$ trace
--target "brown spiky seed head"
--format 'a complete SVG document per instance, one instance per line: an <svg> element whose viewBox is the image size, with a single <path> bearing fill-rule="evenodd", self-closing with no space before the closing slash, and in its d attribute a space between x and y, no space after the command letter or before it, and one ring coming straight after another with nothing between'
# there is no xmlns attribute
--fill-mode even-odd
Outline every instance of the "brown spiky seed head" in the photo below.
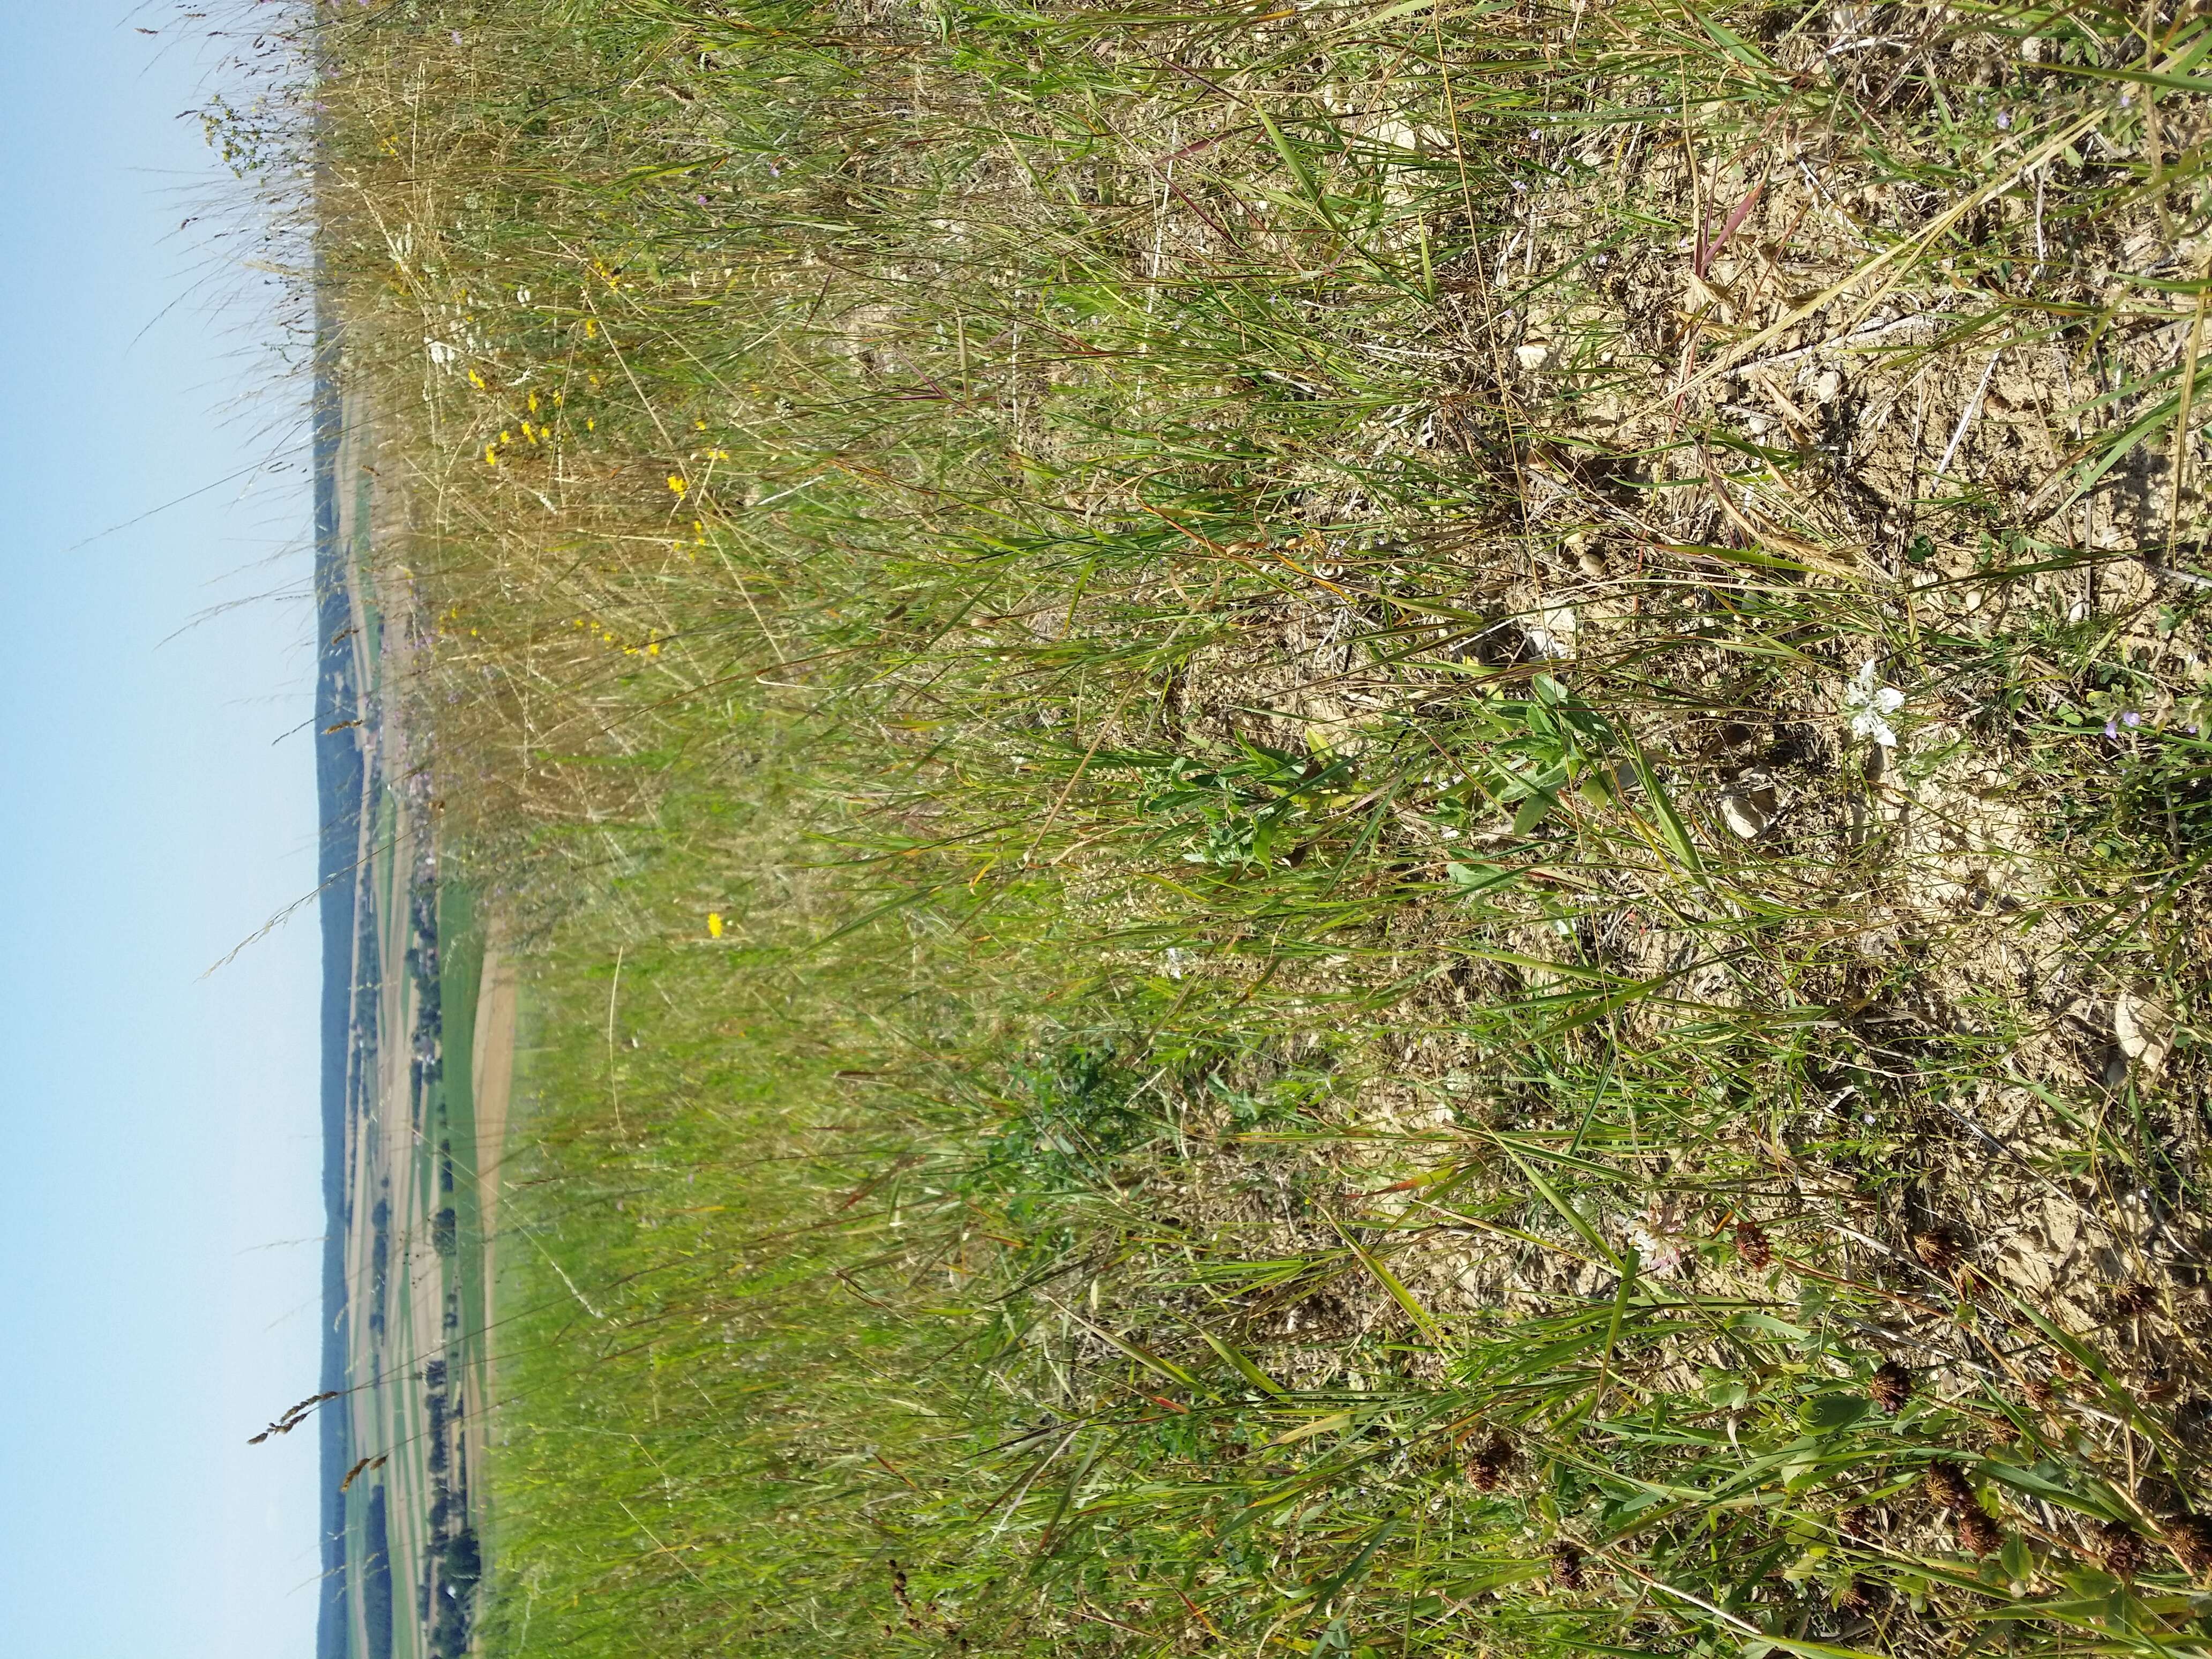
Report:
<svg viewBox="0 0 2212 1659"><path fill-rule="evenodd" d="M2136 1280L2114 1291L2111 1299L2112 1310L2117 1316L2124 1319L2146 1316L2155 1311L2158 1305L2157 1293L2152 1285Z"/></svg>
<svg viewBox="0 0 2212 1659"><path fill-rule="evenodd" d="M2049 1378L2039 1376L2031 1378L2025 1384L2026 1396L2032 1404L2042 1410L2049 1410L2057 1401L2057 1390Z"/></svg>
<svg viewBox="0 0 2212 1659"><path fill-rule="evenodd" d="M1965 1254L1964 1242L1960 1233L1948 1224L1937 1223L1926 1229L1913 1233L1911 1239L1913 1254L1924 1267L1932 1273L1948 1273L1956 1267Z"/></svg>
<svg viewBox="0 0 2212 1659"><path fill-rule="evenodd" d="M2181 1565L2192 1576L2201 1577L2212 1568L2212 1521L2200 1516L2185 1515L2168 1519L2163 1526L2164 1540Z"/></svg>
<svg viewBox="0 0 2212 1659"><path fill-rule="evenodd" d="M1863 1541L1872 1540L1880 1523L1880 1515L1873 1507L1863 1505L1855 1505L1842 1511L1838 1517L1838 1524L1840 1533L1849 1539Z"/></svg>
<svg viewBox="0 0 2212 1659"><path fill-rule="evenodd" d="M1553 1582L1559 1588L1570 1591L1579 1591L1585 1587L1586 1576L1583 1571L1584 1553L1577 1545L1564 1540L1554 1544L1551 1554L1551 1575Z"/></svg>
<svg viewBox="0 0 2212 1659"><path fill-rule="evenodd" d="M2105 1570L2121 1578L2131 1578L2143 1569L2148 1559L2148 1547L2143 1537L2124 1522L2110 1522L2099 1529L2096 1542Z"/></svg>
<svg viewBox="0 0 2212 1659"><path fill-rule="evenodd" d="M1929 1464L1923 1475L1923 1487L1929 1498L1940 1508L1949 1510L1969 1510L1976 1508L1975 1498L1964 1473L1957 1464L1946 1461L1938 1461Z"/></svg>
<svg viewBox="0 0 2212 1659"><path fill-rule="evenodd" d="M1502 1484L1511 1463L1514 1449L1511 1441L1501 1432L1493 1431L1485 1444L1475 1452L1469 1461L1468 1478L1475 1489L1486 1493L1496 1491Z"/></svg>
<svg viewBox="0 0 2212 1659"><path fill-rule="evenodd" d="M1895 1416L1909 1401L1913 1391L1913 1381L1911 1370L1894 1360L1885 1361L1873 1374L1869 1382L1869 1395L1885 1413Z"/></svg>
<svg viewBox="0 0 2212 1659"><path fill-rule="evenodd" d="M1889 1598L1887 1588L1880 1583L1861 1576L1854 1576L1845 1586L1838 1602L1844 1610L1860 1617L1869 1617L1877 1613L1887 1604Z"/></svg>
<svg viewBox="0 0 2212 1659"><path fill-rule="evenodd" d="M1976 1559L1985 1556L2002 1547L2005 1536L1998 1524L1977 1505L1961 1511L1956 1524L1957 1537L1961 1549Z"/></svg>
<svg viewBox="0 0 2212 1659"><path fill-rule="evenodd" d="M1764 1230L1748 1219L1739 1221L1735 1230L1735 1249L1740 1260L1753 1270L1763 1270L1772 1263L1773 1253L1771 1240Z"/></svg>

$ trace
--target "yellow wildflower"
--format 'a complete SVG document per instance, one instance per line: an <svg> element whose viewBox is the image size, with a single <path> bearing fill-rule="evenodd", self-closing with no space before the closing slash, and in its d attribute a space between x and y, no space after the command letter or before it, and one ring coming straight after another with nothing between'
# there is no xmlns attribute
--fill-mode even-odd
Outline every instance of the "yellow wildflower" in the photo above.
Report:
<svg viewBox="0 0 2212 1659"><path fill-rule="evenodd" d="M495 446L487 444L484 453L484 461L487 465L495 465L497 462L497 453Z"/></svg>
<svg viewBox="0 0 2212 1659"><path fill-rule="evenodd" d="M710 937L718 939L723 936L724 922L721 915L718 912L708 912L707 917L707 927Z"/></svg>
<svg viewBox="0 0 2212 1659"><path fill-rule="evenodd" d="M668 489L680 499L688 492L688 483L680 475L671 473L668 477L666 482Z"/></svg>

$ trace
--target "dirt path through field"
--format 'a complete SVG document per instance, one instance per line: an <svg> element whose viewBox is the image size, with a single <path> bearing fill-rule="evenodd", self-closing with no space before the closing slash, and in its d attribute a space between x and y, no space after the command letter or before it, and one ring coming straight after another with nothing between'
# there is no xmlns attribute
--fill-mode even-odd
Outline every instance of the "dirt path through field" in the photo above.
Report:
<svg viewBox="0 0 2212 1659"><path fill-rule="evenodd" d="M487 1282L491 1281L490 1254L496 1234L495 1221L499 1180L513 1082L517 1024L517 990L513 962L495 939L486 945L471 1056L480 1212L486 1244Z"/></svg>
<svg viewBox="0 0 2212 1659"><path fill-rule="evenodd" d="M476 1397L484 1407L465 1444L471 1491L487 1493L483 1462L489 1407L496 1399L492 1328L496 1321L498 1208L518 1034L518 988L514 963L495 934L486 940L474 1023L471 1070L475 1127L474 1158L484 1301L483 1340L476 1345Z"/></svg>

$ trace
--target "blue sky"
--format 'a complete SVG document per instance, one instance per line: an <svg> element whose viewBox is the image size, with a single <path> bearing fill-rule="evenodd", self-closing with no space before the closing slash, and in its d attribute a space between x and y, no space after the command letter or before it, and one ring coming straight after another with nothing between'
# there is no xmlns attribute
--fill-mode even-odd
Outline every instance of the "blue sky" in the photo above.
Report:
<svg viewBox="0 0 2212 1659"><path fill-rule="evenodd" d="M211 976L207 969L313 884L313 681L302 388L267 353L283 294L242 263L251 249L179 222L239 198L183 111L202 101L215 56L169 33L174 13L120 0L0 0L9 43L0 64L7 346L0 363L0 1652L51 1659L250 1659L313 1651L315 1435L246 1449L246 1436L316 1385L319 1241L315 919L312 907ZM86 538L223 479L217 488L73 551Z"/></svg>

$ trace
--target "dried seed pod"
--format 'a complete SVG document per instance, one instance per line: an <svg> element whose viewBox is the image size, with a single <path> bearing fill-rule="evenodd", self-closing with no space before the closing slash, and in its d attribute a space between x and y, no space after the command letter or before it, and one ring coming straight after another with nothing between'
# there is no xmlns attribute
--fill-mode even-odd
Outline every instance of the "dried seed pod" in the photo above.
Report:
<svg viewBox="0 0 2212 1659"><path fill-rule="evenodd" d="M1583 1570L1584 1553L1579 1547L1568 1540L1561 1540L1554 1544L1551 1553L1551 1577L1555 1585L1567 1591L1579 1591L1586 1586L1586 1576Z"/></svg>
<svg viewBox="0 0 2212 1659"><path fill-rule="evenodd" d="M1770 1266L1773 1259L1771 1243L1767 1234L1756 1224L1747 1219L1739 1221L1736 1226L1735 1238L1736 1253L1742 1262L1754 1270L1762 1270Z"/></svg>
<svg viewBox="0 0 2212 1659"><path fill-rule="evenodd" d="M1476 1490L1486 1493L1494 1492L1502 1485L1512 1461L1514 1448L1510 1440L1501 1432L1494 1431L1469 1460L1468 1479Z"/></svg>
<svg viewBox="0 0 2212 1659"><path fill-rule="evenodd" d="M1887 1586L1862 1576L1854 1576L1844 1589L1838 1604L1844 1611L1861 1617L1870 1617L1879 1613L1888 1603L1890 1597Z"/></svg>
<svg viewBox="0 0 2212 1659"><path fill-rule="evenodd" d="M2002 1547L2005 1534L2000 1526L1978 1506L1970 1506L1960 1513L1956 1523L1957 1538L1961 1548L1969 1554L1977 1558L1988 1555Z"/></svg>
<svg viewBox="0 0 2212 1659"><path fill-rule="evenodd" d="M1870 1376L1868 1390L1869 1397L1887 1413L1895 1416L1909 1401L1913 1391L1913 1380L1910 1370L1893 1360L1883 1363Z"/></svg>
<svg viewBox="0 0 2212 1659"><path fill-rule="evenodd" d="M1956 1463L1947 1461L1937 1461L1929 1464L1923 1475L1923 1488L1929 1499L1940 1508L1949 1510L1976 1510L1978 1506L1972 1489L1964 1473Z"/></svg>
<svg viewBox="0 0 2212 1659"><path fill-rule="evenodd" d="M2168 1519L2163 1524L2164 1540L2183 1568L2191 1575L2198 1577L2212 1568L2212 1521L2197 1515L2181 1515Z"/></svg>
<svg viewBox="0 0 2212 1659"><path fill-rule="evenodd" d="M1873 1539L1881 1524L1881 1518L1878 1511L1870 1506L1855 1505L1840 1512L1838 1520L1838 1531L1846 1538L1863 1541Z"/></svg>
<svg viewBox="0 0 2212 1659"><path fill-rule="evenodd" d="M2047 1377L2031 1377L2025 1384L2024 1391L2028 1401L2040 1410L2050 1410L2058 1399L2057 1389Z"/></svg>
<svg viewBox="0 0 2212 1659"><path fill-rule="evenodd" d="M2158 1310L2158 1298L2156 1290L2148 1284L2137 1280L2121 1287L2112 1293L2111 1304L2115 1317L2124 1319L2147 1316Z"/></svg>
<svg viewBox="0 0 2212 1659"><path fill-rule="evenodd" d="M2099 1528L2096 1542L2103 1565L2113 1576L2124 1579L2133 1578L2148 1563L2149 1553L2146 1540L2126 1522L2115 1521Z"/></svg>
<svg viewBox="0 0 2212 1659"><path fill-rule="evenodd" d="M1963 1237L1948 1224L1938 1223L1911 1235L1911 1243L1914 1256L1931 1273L1947 1274L1957 1267L1964 1256L1966 1246Z"/></svg>

